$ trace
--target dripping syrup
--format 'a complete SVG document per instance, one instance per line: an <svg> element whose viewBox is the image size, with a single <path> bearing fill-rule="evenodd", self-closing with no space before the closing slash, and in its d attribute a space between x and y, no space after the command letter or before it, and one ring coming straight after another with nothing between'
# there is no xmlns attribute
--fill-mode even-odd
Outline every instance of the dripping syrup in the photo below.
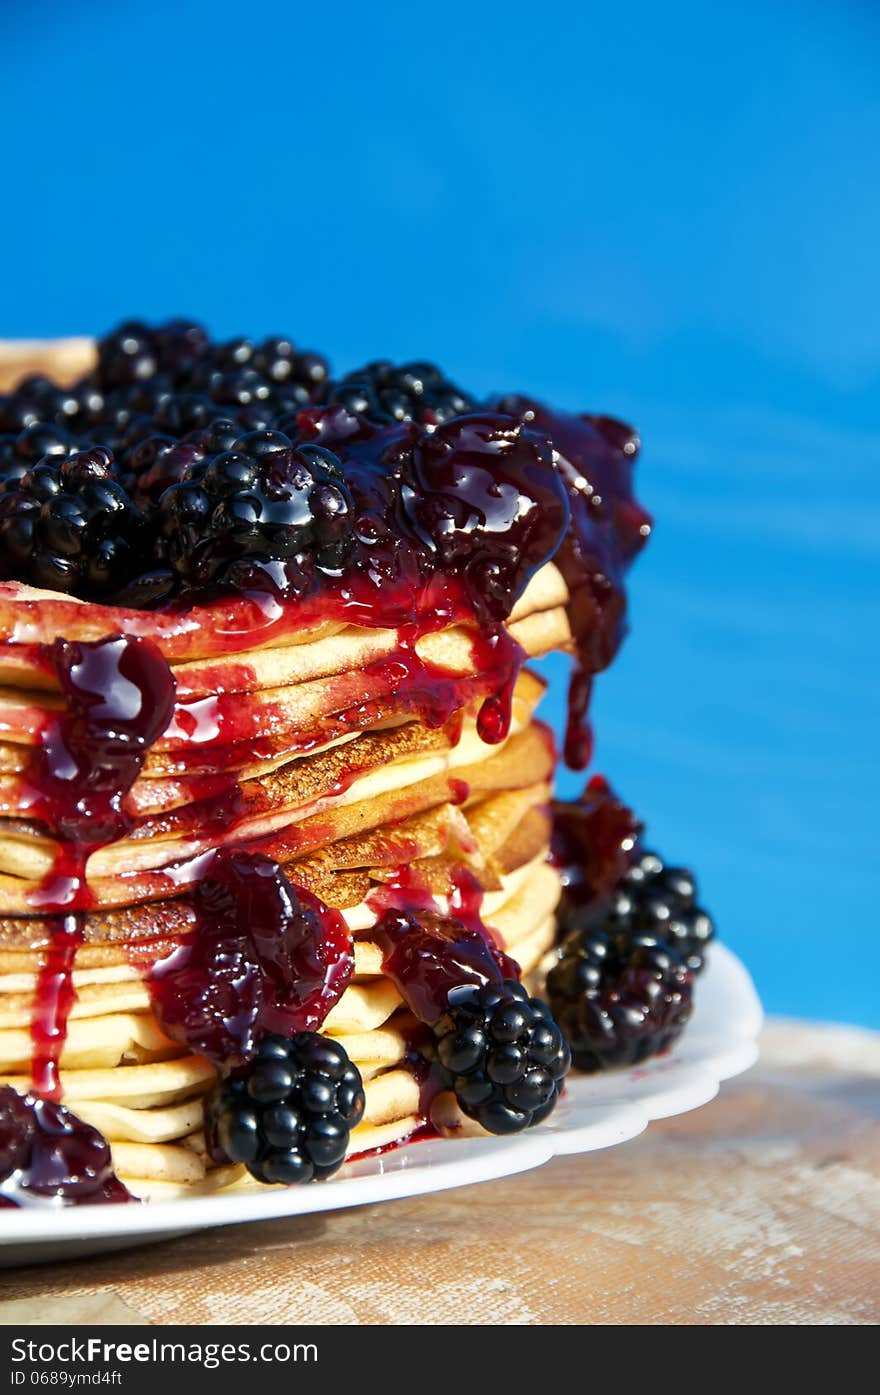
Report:
<svg viewBox="0 0 880 1395"><path fill-rule="evenodd" d="M51 1190L59 1180L49 1166L38 1161L54 1154L43 1138L60 1137L55 1152L76 1169L90 1151L97 1157L104 1142L67 1112L51 1112L62 1096L59 1064L65 1043L69 1016L76 998L73 976L77 951L83 939L83 912L93 903L85 871L92 852L124 836L133 825L124 801L140 772L149 749L168 724L173 708L175 683L165 660L146 642L117 634L92 642L59 640L44 649L43 660L54 672L64 699L64 708L44 726L27 775L29 810L45 824L58 841L58 853L46 878L30 899L34 910L47 914L51 940L39 970L30 1024L32 1044L31 1081L35 1095L36 1149L25 1189L38 1195ZM126 1191L109 1172L109 1148L102 1182L86 1187L89 1201L129 1199ZM73 1185L71 1199L80 1194Z"/></svg>

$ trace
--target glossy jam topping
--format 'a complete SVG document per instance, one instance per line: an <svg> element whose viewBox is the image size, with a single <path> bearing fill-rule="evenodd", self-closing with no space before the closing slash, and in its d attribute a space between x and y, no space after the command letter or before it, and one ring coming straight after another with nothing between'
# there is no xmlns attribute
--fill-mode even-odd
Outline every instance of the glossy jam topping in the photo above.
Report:
<svg viewBox="0 0 880 1395"><path fill-rule="evenodd" d="M34 1087L44 1097L59 1094L58 1064L72 1002L74 961L90 899L86 864L94 851L136 831L129 795L156 741L182 778L207 782L169 822L197 819L203 835L230 833L245 808L238 780L218 772L308 749L404 712L457 738L465 708L478 705L478 734L493 745L509 734L513 690L525 656L505 625L530 580L552 558L564 573L578 658L571 685L566 758L579 768L591 758L587 713L593 676L612 660L625 630L624 572L648 536L651 521L633 498L631 474L639 441L629 429L609 419L558 413L524 398L506 398L484 411L433 377L431 389L396 371L356 412L351 393L323 393L313 356L239 343L232 357L200 335L143 331L106 342L95 378L77 407L80 435L52 435L30 415L0 457L0 574L102 602L84 611L63 597L29 602L0 586L0 639L54 676L63 705L40 732L22 810L45 825L60 849L51 873L32 899L33 911L51 917L52 943L40 972L32 1025ZM190 896L196 929L149 973L155 1010L170 1036L229 1071L247 1060L263 1033L318 1028L346 987L354 967L351 940L342 917L290 882L276 860L245 849L198 855L171 889ZM462 868L444 913L417 875L404 869L373 897L386 971L421 1022L435 1022L457 984L498 982L519 973L481 920L481 888ZM176 697L170 663L240 653L342 624L396 631L395 651L351 675L333 679L334 713L307 730L274 727L272 714L238 701L235 673ZM589 899L616 880L635 822L610 793L593 782L577 806L558 813L554 850L571 897ZM57 1137L72 1200L88 1153L80 1126L49 1100L30 1107L28 1140ZM420 639L455 625L469 632L474 674L454 675L429 664L419 652ZM269 385L273 420L251 398L263 371L296 376L291 392ZM38 1188L53 1178L42 1141L29 1164ZM49 633L85 632L93 638L36 646ZM14 432L28 393L3 407ZM415 421L395 407L402 385ZM89 392L97 386L107 399L93 413ZM288 851L297 851L296 834L282 831ZM451 797L465 801L468 787L458 781Z"/></svg>
<svg viewBox="0 0 880 1395"><path fill-rule="evenodd" d="M31 898L33 909L50 913L51 940L39 970L30 1026L32 1042L31 1078L35 1092L56 1101L61 1093L58 1065L66 1038L68 1017L76 997L73 980L76 953L82 938L82 911L92 903L85 870L91 853L126 834L133 824L125 808L125 799L140 773L148 751L167 726L173 709L175 684L166 660L150 645L135 638L113 635L93 642L70 642L61 638L43 650L42 659L58 680L63 706L44 726L27 774L26 811L40 819L57 842L57 852L51 872Z"/></svg>
<svg viewBox="0 0 880 1395"><path fill-rule="evenodd" d="M277 863L263 855L234 850L212 856L193 895L197 917L196 934L152 969L150 984L155 1011L168 1035L227 1070L248 1060L258 1040L267 1033L290 1034L319 1027L350 981L354 960L351 938L342 916L307 891L293 886Z"/></svg>
<svg viewBox="0 0 880 1395"><path fill-rule="evenodd" d="M614 793L603 776L591 777L580 799L568 802L556 801L553 806L552 862L560 871L563 887L563 899L559 914L561 919L588 908L597 900L610 892L633 862L642 825L633 813Z"/></svg>
<svg viewBox="0 0 880 1395"><path fill-rule="evenodd" d="M383 951L383 971L394 981L411 1011L423 1023L432 1024L445 1012L449 990L462 983L500 983L503 978L520 978L519 966L504 953L494 933L482 920L482 889L472 872L464 866L450 869L451 891L446 912L442 911L436 897L421 873L410 866L401 866L369 895L369 904L378 917L376 934ZM411 1041L413 1060L419 1061L418 1039Z"/></svg>
<svg viewBox="0 0 880 1395"><path fill-rule="evenodd" d="M29 808L51 831L62 848L57 868L33 899L34 909L57 910L89 905L85 869L89 854L123 836L131 826L123 802L141 771L148 751L167 726L173 711L175 690L173 677L165 659L149 644L127 636L114 635L92 642L72 642L59 638L47 652L62 691L62 712L47 723L27 776L34 793Z"/></svg>
<svg viewBox="0 0 880 1395"><path fill-rule="evenodd" d="M428 910L408 911L390 911L384 915L377 927L377 937L383 949L383 971L396 985L410 1010L424 1023L435 1023L447 1009L449 992L464 984L500 984L506 978L519 978L518 966L480 930L467 928L460 920Z"/></svg>
<svg viewBox="0 0 880 1395"><path fill-rule="evenodd" d="M68 1018L76 996L73 981L73 974L76 952L82 940L81 914L73 912L51 919L51 938L44 960L39 971L30 1027L32 1043L31 1078L34 1090L46 1098L59 1099L61 1092L58 1064L66 1039Z"/></svg>
<svg viewBox="0 0 880 1395"><path fill-rule="evenodd" d="M63 1204L134 1200L113 1173L109 1145L97 1131L57 1102L29 1095L21 1096L9 1086L0 1086L0 1200L7 1206L30 1206L49 1203Z"/></svg>
<svg viewBox="0 0 880 1395"><path fill-rule="evenodd" d="M485 641L504 647L500 629L531 577L551 558L562 566L571 594L570 611L583 679L573 685L568 759L580 766L590 754L583 732L590 677L610 662L624 632L624 571L650 532L650 519L633 499L631 475L639 441L631 430L610 419L555 412L524 397L507 397L493 411L475 412L427 428L410 421L375 423L340 406L309 407L284 421L287 434L246 432L237 448L213 428L180 446L191 466L167 497L184 501L166 509L159 548L181 556L170 593L156 612L107 608L107 621L133 634L154 634L169 657L187 659L204 626L210 626L213 647L233 652L332 621L372 627L410 628L410 641L427 630L461 622L477 626ZM503 689L509 687L517 656L508 649L498 695L487 704L483 727L488 740L504 730ZM186 570L191 553L207 547L219 553L224 566L207 588ZM294 505L289 534L275 541L270 518L290 493L308 502ZM319 470L312 480L303 453L312 450L333 461L330 486ZM227 492L240 476L246 481L234 496L212 494L206 481L223 478ZM16 637L27 641L26 602L16 607ZM339 533L340 490L345 498L345 529ZM319 542L329 530L333 547ZM304 550L290 552L296 538Z"/></svg>
<svg viewBox="0 0 880 1395"><path fill-rule="evenodd" d="M555 554L567 530L569 514L568 500L555 471L550 443L515 417L488 414L463 417L409 441L397 457L392 447L384 455L390 462L402 457L401 512L411 535L420 542L436 571L461 581L477 622L505 621L534 573Z"/></svg>

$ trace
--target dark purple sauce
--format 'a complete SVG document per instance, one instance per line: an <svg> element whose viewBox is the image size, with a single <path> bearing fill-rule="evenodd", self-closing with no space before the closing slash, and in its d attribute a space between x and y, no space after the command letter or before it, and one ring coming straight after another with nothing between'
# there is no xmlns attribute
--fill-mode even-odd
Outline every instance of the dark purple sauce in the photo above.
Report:
<svg viewBox="0 0 880 1395"><path fill-rule="evenodd" d="M35 795L31 808L61 844L61 854L52 874L32 899L33 909L56 911L87 907L90 901L85 875L85 863L92 852L124 836L132 826L123 803L139 774L151 746L165 730L173 712L175 688L172 672L163 656L145 641L116 634L93 642L56 641L46 652L58 679L64 703L63 712L46 726L27 776Z"/></svg>
<svg viewBox="0 0 880 1395"><path fill-rule="evenodd" d="M319 1027L350 981L354 960L351 938L343 917L305 890L292 885L280 867L268 857L243 851L215 853L193 895L198 921L196 933L153 968L149 981L156 1014L169 1035L226 1070L244 1064L265 1033L290 1034Z"/></svg>
<svg viewBox="0 0 880 1395"><path fill-rule="evenodd" d="M54 1200L64 1204L115 1202L135 1200L113 1173L109 1145L99 1132L57 1102L29 1095L21 1096L9 1086L0 1086L0 1204L7 1206L26 1206Z"/></svg>
<svg viewBox="0 0 880 1395"><path fill-rule="evenodd" d="M525 414L535 430L546 433L555 448L558 473L566 488L571 518L556 559L570 592L569 617L577 648L577 667L572 679L565 751L566 762L574 769L584 769L592 754L592 743L586 720L593 676L611 663L626 632L625 572L651 534L652 518L634 499L632 477L640 442L633 429L611 418L555 411L526 397L505 397L499 404L502 410Z"/></svg>
<svg viewBox="0 0 880 1395"><path fill-rule="evenodd" d="M61 638L43 651L43 657L58 679L64 704L61 715L52 717L42 732L28 772L29 807L57 840L60 847L50 874L30 900L35 910L50 912L51 941L39 972L30 1026L33 1045L31 1072L33 1087L40 1095L57 1100L61 1094L58 1066L66 1037L68 1017L76 996L73 981L74 961L82 936L82 912L92 901L86 878L86 864L91 853L125 835L132 825L123 804L142 768L150 747L166 728L172 714L175 689L170 669L163 657L145 641L116 635L94 642L70 642Z"/></svg>
<svg viewBox="0 0 880 1395"><path fill-rule="evenodd" d="M435 1023L447 1009L450 991L465 984L501 984L504 978L519 978L519 967L480 930L467 928L457 919L421 909L417 911L388 910L378 924L376 934L383 951L383 971L397 986L408 1007L421 1022Z"/></svg>
<svg viewBox="0 0 880 1395"><path fill-rule="evenodd" d="M61 1091L58 1064L67 1034L68 1017L76 997L73 981L73 971L76 953L82 939L81 914L70 912L65 915L52 918L50 944L39 972L30 1024L33 1051L31 1063L31 1079L34 1091L47 1098L60 1099Z"/></svg>

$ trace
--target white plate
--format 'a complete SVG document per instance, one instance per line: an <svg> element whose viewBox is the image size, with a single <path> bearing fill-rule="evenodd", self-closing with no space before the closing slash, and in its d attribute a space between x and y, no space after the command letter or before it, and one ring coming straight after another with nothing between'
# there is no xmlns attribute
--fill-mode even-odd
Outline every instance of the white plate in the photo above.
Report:
<svg viewBox="0 0 880 1395"><path fill-rule="evenodd" d="M650 1121L691 1110L713 1098L723 1080L748 1068L757 1059L757 1036L763 1020L759 1001L746 969L725 946L715 945L697 991L695 1012L681 1043L668 1056L650 1061L634 1071L570 1078L565 1095L549 1122L527 1133L509 1138L440 1139L421 1142L348 1164L330 1182L306 1187L237 1189L227 1194L133 1206L51 1207L4 1211L0 1220L0 1266L51 1261L153 1242L212 1226L338 1209L438 1191L510 1175L542 1165L555 1155L586 1152L623 1142L641 1133Z"/></svg>

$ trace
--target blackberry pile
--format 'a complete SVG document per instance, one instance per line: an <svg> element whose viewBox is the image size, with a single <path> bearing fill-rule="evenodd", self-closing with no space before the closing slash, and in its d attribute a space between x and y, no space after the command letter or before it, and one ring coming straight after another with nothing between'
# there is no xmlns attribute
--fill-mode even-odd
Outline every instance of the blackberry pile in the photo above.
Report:
<svg viewBox="0 0 880 1395"><path fill-rule="evenodd" d="M49 453L19 478L5 481L0 499L0 552L6 572L35 586L90 597L105 597L118 590L127 577L143 568L147 539L144 519L120 483L113 476L113 458L108 450L97 447L65 457L60 452Z"/></svg>
<svg viewBox="0 0 880 1395"><path fill-rule="evenodd" d="M569 909L562 921L558 962L547 972L546 989L549 1004L571 1048L573 1063L578 1070L595 1071L614 1066L631 1066L670 1047L684 1028L692 1012L693 982L704 966L707 947L714 936L713 920L698 904L695 876L685 868L667 867L654 852L640 851L611 893L589 906Z"/></svg>
<svg viewBox="0 0 880 1395"><path fill-rule="evenodd" d="M314 1032L301 1032L288 1039L277 1034L263 1037L245 1071L220 1083L205 1102L206 1140L214 1160L242 1163L259 1182L292 1184L324 1179L339 1169L349 1147L350 1133L363 1116L365 1100L360 1074L340 1043Z"/></svg>
<svg viewBox="0 0 880 1395"><path fill-rule="evenodd" d="M554 1108L570 1063L570 1052L547 1004L531 997L517 980L504 979L501 986L469 984L450 990L448 1011L433 1025L437 1057L448 1087L453 1089L462 1111L495 1135L514 1133L541 1122Z"/></svg>
<svg viewBox="0 0 880 1395"><path fill-rule="evenodd" d="M271 585L286 595L300 596L320 581L319 571L339 572L348 561L376 586L403 575L420 578L441 562L442 543L449 550L448 504L433 505L437 517L410 519L404 506L409 474L415 469L412 432L445 426L478 405L432 364L374 362L333 382L325 359L279 336L213 343L202 327L184 319L153 326L131 319L99 341L94 371L69 389L34 375L0 400L1 579L23 581L87 599L151 608L181 597ZM367 462L348 458L377 430L384 435Z"/></svg>

